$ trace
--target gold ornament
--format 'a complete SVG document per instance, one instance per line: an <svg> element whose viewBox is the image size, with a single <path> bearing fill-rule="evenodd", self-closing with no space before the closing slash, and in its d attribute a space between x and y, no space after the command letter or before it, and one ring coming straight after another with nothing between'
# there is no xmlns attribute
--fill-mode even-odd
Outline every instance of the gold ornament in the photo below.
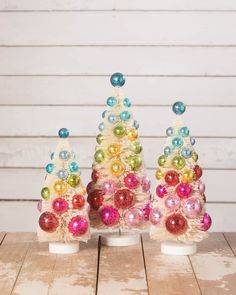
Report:
<svg viewBox="0 0 236 295"><path fill-rule="evenodd" d="M192 154L192 158L196 163L198 159L198 154L194 151Z"/></svg>
<svg viewBox="0 0 236 295"><path fill-rule="evenodd" d="M158 163L160 167L163 167L165 165L167 157L165 155L161 155L158 159Z"/></svg>
<svg viewBox="0 0 236 295"><path fill-rule="evenodd" d="M120 152L121 150L121 148L119 144L112 144L108 146L107 151L108 155L111 157L117 156Z"/></svg>
<svg viewBox="0 0 236 295"><path fill-rule="evenodd" d="M130 128L127 133L128 139L131 141L133 141L137 139L138 137L138 131L136 129L132 128Z"/></svg>
<svg viewBox="0 0 236 295"><path fill-rule="evenodd" d="M67 183L65 183L65 182L61 180L57 180L54 184L54 188L55 192L61 195L65 194L68 188Z"/></svg>
<svg viewBox="0 0 236 295"><path fill-rule="evenodd" d="M113 161L110 167L110 170L113 175L117 177L120 177L125 171L125 167L124 163L119 160L115 160L117 161Z"/></svg>
<svg viewBox="0 0 236 295"><path fill-rule="evenodd" d="M159 180L163 178L164 176L164 175L160 169L157 170L155 175L157 180Z"/></svg>
<svg viewBox="0 0 236 295"><path fill-rule="evenodd" d="M192 182L194 178L194 174L192 170L186 169L186 171L185 169L181 175L182 182L186 183L187 182Z"/></svg>

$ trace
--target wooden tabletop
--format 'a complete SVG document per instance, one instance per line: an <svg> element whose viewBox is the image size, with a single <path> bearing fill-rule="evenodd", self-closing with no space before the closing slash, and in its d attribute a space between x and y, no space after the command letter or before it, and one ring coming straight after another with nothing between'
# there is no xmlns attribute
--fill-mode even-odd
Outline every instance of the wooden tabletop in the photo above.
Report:
<svg viewBox="0 0 236 295"><path fill-rule="evenodd" d="M148 235L144 234L139 244L135 246L123 247L105 247L100 244L100 239L95 237L86 244L82 243L80 252L72 255L57 255L48 253L48 245L44 243L38 243L34 233L0 233L0 295L82 295L117 295L121 294L128 295L167 295L171 294L206 295L221 294L236 295L236 233L212 233L209 238L198 245L198 253L192 256L166 256L160 253L160 244L149 239Z"/></svg>

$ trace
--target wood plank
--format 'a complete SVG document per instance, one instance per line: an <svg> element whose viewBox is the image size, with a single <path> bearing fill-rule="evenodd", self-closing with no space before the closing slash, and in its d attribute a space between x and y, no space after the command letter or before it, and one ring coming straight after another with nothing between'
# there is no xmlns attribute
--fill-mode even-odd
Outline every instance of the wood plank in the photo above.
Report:
<svg viewBox="0 0 236 295"><path fill-rule="evenodd" d="M3 105L0 109L0 116L3 122L8 122L0 125L0 136L56 136L59 128L66 126L70 131L73 136L96 136L99 132L97 127L101 120L101 115L106 107L94 106L65 106L67 107L58 106L52 107L48 106L32 107L23 106L19 107L15 106L9 107ZM236 125L232 123L235 117L235 108L229 107L222 108L220 107L212 107L210 111L211 116L211 120L215 124L209 124L209 109L204 107L189 107L184 115L184 120L190 130L192 135L196 137L208 136L213 137L235 137L236 131ZM170 107L159 107L147 106L145 107L133 107L131 110L135 119L140 123L139 135L147 137L158 136L165 136L166 128L172 125L175 117ZM147 121L146 118L153 118Z"/></svg>
<svg viewBox="0 0 236 295"><path fill-rule="evenodd" d="M34 76L22 77L18 76L0 76L0 105L26 105L66 105L103 105L105 100L110 94L109 81L109 77L91 76L84 77L80 76L75 77L71 76L66 77L62 76L52 76L48 77ZM174 98L183 98L186 104L191 105L229 105L236 106L236 77L144 77L133 77L129 76L124 87L124 92L133 96L131 99L134 105L166 105L171 105Z"/></svg>
<svg viewBox="0 0 236 295"><path fill-rule="evenodd" d="M190 257L191 262L195 272L202 294L202 295L229 294L234 294L236 289L236 282L235 278L236 268L236 261L234 256L222 234L215 233L211 234L209 238L199 243L198 248L198 253Z"/></svg>
<svg viewBox="0 0 236 295"><path fill-rule="evenodd" d="M0 75L109 75L115 71L121 70L125 75L174 76L193 76L236 76L236 47L138 47L122 47L86 46L84 47L1 47L0 52L1 60ZM24 59L27 55L27 67ZM116 58L118 56L123 58Z"/></svg>
<svg viewBox="0 0 236 295"><path fill-rule="evenodd" d="M13 288L20 271L30 244L35 238L35 234L31 233L8 233L3 242L0 248L0 274L1 278L0 283L0 289L2 294L6 295L11 294Z"/></svg>
<svg viewBox="0 0 236 295"><path fill-rule="evenodd" d="M34 243L30 248L27 254L19 276L12 294L17 295L22 295L31 294L32 288L35 295L55 295L68 294L75 295L79 294L84 295L90 295L95 294L95 290L97 269L97 239L92 239L87 243L80 243L80 252L72 255L56 255L48 253L48 243Z"/></svg>
<svg viewBox="0 0 236 295"><path fill-rule="evenodd" d="M149 290L149 295L163 295L161 294L170 295L195 294L199 295L202 293L200 291L192 269L191 264L187 256L173 256L163 255L160 250L160 243L154 240L150 240L149 234L143 234L143 243L144 251L148 282Z"/></svg>
<svg viewBox="0 0 236 295"><path fill-rule="evenodd" d="M236 233L234 232L230 232L232 233L224 233L224 236L233 252L236 257Z"/></svg>
<svg viewBox="0 0 236 295"><path fill-rule="evenodd" d="M143 295L148 294L147 284L145 274L142 252L142 247L140 242L138 245L126 247L118 247L115 249L112 247L107 247L101 246L99 271L98 286L98 290L97 295L108 295L113 293L126 295L137 294Z"/></svg>
<svg viewBox="0 0 236 295"><path fill-rule="evenodd" d="M1 14L0 21L0 27L5 27L0 32L0 45L8 45L12 46L23 45L124 45L194 45L232 45L236 44L236 23L235 12L229 13L223 13L181 12L135 12L131 17L130 12L117 12L63 12L59 13L55 12L41 13L36 12L28 13L29 12ZM99 23L95 31L91 24ZM42 30L42 22L47 30ZM142 31L146 34L136 34ZM119 31L117 31L117 24L119 24ZM129 30L125 30L128 26Z"/></svg>

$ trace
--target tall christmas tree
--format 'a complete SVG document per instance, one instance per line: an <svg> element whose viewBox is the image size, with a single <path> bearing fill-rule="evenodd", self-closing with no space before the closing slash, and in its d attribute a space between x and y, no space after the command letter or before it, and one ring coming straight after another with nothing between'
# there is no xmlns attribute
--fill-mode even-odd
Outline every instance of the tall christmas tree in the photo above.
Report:
<svg viewBox="0 0 236 295"><path fill-rule="evenodd" d="M102 114L103 121L99 126L100 132L97 137L97 145L95 151L92 176L92 180L87 187L88 197L88 201L91 207L90 217L92 225L97 228L139 229L143 227L148 217L149 212L150 182L147 176L142 155L142 146L139 141L138 134L138 130L139 126L136 120L134 120L130 110L131 104L130 100L121 93L120 88L125 84L125 77L120 73L116 73L111 76L110 82L114 87L114 94L106 100L108 108Z"/></svg>
<svg viewBox="0 0 236 295"><path fill-rule="evenodd" d="M167 139L163 154L158 159L159 168L156 172L156 177L158 181L153 203L153 208L150 214L151 229L150 234L152 239L156 239L160 241L170 241L181 242L185 244L190 244L198 242L207 237L206 231L211 227L211 217L205 212L205 185L200 179L202 175L202 168L197 164L198 156L194 149L195 139L190 136L190 132L188 128L183 122L181 115L185 112L185 105L181 102L176 102L172 108L177 117L173 126L166 129ZM192 247L193 252L197 251L195 246L195 251Z"/></svg>
<svg viewBox="0 0 236 295"><path fill-rule="evenodd" d="M51 156L51 162L46 167L46 171L47 173L44 186L41 191L42 200L39 201L38 208L40 212L38 232L38 237L40 241L59 242L62 244L50 244L52 252L57 251L57 245L60 247L59 251L75 251L76 247L70 242L77 241L87 241L90 236L89 223L88 217L89 205L86 201L86 190L82 183L78 165L75 160L75 156L70 146L68 139L69 133L65 127L59 130L60 140L55 152Z"/></svg>

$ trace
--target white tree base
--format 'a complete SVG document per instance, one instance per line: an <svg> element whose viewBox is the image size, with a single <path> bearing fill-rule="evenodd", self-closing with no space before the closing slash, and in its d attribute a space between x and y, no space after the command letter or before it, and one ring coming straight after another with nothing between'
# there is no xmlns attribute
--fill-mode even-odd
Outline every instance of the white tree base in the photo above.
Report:
<svg viewBox="0 0 236 295"><path fill-rule="evenodd" d="M79 252L79 244L78 242L70 243L54 242L56 243L49 243L49 252L55 254L71 254Z"/></svg>
<svg viewBox="0 0 236 295"><path fill-rule="evenodd" d="M138 244L140 240L140 234L121 233L122 234L116 233L112 233L110 234L105 234L101 236L101 243L106 246L116 246L114 247L121 246L129 246Z"/></svg>
<svg viewBox="0 0 236 295"><path fill-rule="evenodd" d="M192 255L196 253L197 251L197 247L196 243L188 244L181 243L181 242L168 241L166 242L162 242L161 245L161 251L163 254L172 255Z"/></svg>

